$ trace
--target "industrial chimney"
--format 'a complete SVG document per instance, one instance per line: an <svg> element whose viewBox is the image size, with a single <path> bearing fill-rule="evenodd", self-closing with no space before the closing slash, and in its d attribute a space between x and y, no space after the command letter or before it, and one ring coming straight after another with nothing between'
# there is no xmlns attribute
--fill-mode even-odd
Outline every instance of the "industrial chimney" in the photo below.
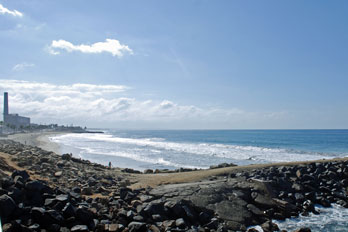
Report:
<svg viewBox="0 0 348 232"><path fill-rule="evenodd" d="M9 114L8 103L8 93L6 92L4 92L4 108L3 112L4 116Z"/></svg>

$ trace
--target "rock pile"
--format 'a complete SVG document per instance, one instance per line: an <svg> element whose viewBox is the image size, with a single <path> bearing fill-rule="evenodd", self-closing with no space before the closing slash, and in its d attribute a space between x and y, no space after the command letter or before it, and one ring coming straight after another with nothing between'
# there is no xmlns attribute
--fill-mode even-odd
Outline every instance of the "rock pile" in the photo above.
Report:
<svg viewBox="0 0 348 232"><path fill-rule="evenodd" d="M39 176L47 181L50 185L65 188L80 187L84 195L100 194L104 196L110 195L120 187L128 186L131 182L125 177L126 175L121 173L119 169L110 169L105 166L76 158L69 154L58 155L52 152L46 151L40 148L26 145L9 140L0 140L0 151L11 155L11 160L21 168L27 170L32 176Z"/></svg>
<svg viewBox="0 0 348 232"><path fill-rule="evenodd" d="M337 203L344 207L348 208L348 199L347 195L348 185L348 161L339 161L335 162L315 162L305 165L283 166L249 170L237 173L231 172L225 176L215 177L211 177L209 181L202 182L161 186L149 192L155 196L161 196L168 200L173 199L177 200L184 199L192 201L197 206L205 207L214 211L219 219L222 219L224 228L234 231L245 231L248 226L253 225L261 225L264 231L277 231L277 226L271 223L272 219L282 220L288 218L300 215L306 216L310 213L319 214L314 204L319 204L325 207L329 207L333 203Z"/></svg>
<svg viewBox="0 0 348 232"><path fill-rule="evenodd" d="M217 228L217 218L213 218L213 211L195 206L191 202L183 200L177 201L167 201L163 199L157 199L149 195L147 189L132 190L122 186L113 196L104 198L91 198L83 196L80 188L76 187L69 189L52 188L44 181L30 179L29 174L25 171L19 171L15 170L10 177L1 179L0 198L0 215L2 219L3 227L4 231L53 231L57 232L80 231L151 231L155 232L160 231L193 231L204 230L202 225L208 228Z"/></svg>

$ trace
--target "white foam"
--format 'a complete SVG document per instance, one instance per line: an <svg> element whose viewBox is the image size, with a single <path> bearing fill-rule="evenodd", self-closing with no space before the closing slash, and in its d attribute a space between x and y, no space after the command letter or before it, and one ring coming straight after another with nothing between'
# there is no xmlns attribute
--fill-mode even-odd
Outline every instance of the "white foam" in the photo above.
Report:
<svg viewBox="0 0 348 232"><path fill-rule="evenodd" d="M88 147L87 148L83 147L79 147L79 149L83 150L80 152L80 157L83 158L83 153L86 153L100 155L112 156L128 158L134 160L147 163L164 165L169 166L179 167L188 168L202 168L202 167L191 165L184 165L177 163L171 162L161 157L159 158L152 158L134 153L122 152L117 151L109 152L104 152L99 149L96 149Z"/></svg>
<svg viewBox="0 0 348 232"><path fill-rule="evenodd" d="M311 228L311 231L314 232L328 231L333 232L340 232L347 231L348 225L348 220L347 222L348 214L348 209L342 207L334 203L331 208L324 208L320 206L316 205L316 210L320 211L320 215L311 214L307 217L301 216L297 218L289 219L284 220L286 221L274 221L278 225L280 229L284 229L290 231L303 227L307 227Z"/></svg>
<svg viewBox="0 0 348 232"><path fill-rule="evenodd" d="M144 149L145 148L159 153L162 152L158 150L181 153L188 153L192 155L208 156L213 157L222 158L245 161L246 160L251 160L257 163L275 162L298 161L307 160L326 159L333 158L332 156L316 153L310 153L293 151L279 148L268 148L253 146L245 146L221 144L199 143L179 143L166 141L162 138L148 138L140 139L130 138L114 137L109 134L67 134L51 138L53 141L60 142L64 144L69 143L86 141L99 141L117 144L125 144Z"/></svg>
<svg viewBox="0 0 348 232"><path fill-rule="evenodd" d="M332 204L332 207L328 208L324 208L320 205L316 205L316 210L320 212L320 214L316 215L312 213L308 216L301 216L284 220L283 221L275 220L274 221L279 227L280 230L294 231L297 229L304 227L309 227L312 232L320 232L324 231L337 232L347 232L348 222L347 220L348 216L348 209L342 207L336 204ZM252 226L248 228L253 228L260 232L265 231L259 226Z"/></svg>

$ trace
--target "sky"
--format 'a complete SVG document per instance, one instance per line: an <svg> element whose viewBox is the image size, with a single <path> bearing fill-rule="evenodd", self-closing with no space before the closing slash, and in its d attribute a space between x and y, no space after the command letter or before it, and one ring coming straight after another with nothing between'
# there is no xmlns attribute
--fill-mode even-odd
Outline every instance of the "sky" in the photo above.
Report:
<svg viewBox="0 0 348 232"><path fill-rule="evenodd" d="M57 1L23 0L0 0L0 92L9 92L10 112L30 117L33 123L75 125L99 128L163 129L348 129L348 2L344 0L330 1L314 0L302 1L298 0L290 1L185 0L171 1L150 0L118 1L63 0Z"/></svg>

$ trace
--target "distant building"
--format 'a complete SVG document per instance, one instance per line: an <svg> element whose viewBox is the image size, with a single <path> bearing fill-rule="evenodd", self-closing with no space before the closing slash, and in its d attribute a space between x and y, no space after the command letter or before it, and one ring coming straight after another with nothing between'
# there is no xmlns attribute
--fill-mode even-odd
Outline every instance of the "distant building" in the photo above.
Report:
<svg viewBox="0 0 348 232"><path fill-rule="evenodd" d="M4 94L4 106L3 117L3 121L5 126L14 126L18 128L22 126L24 127L30 125L30 118L28 117L19 116L18 114L9 114L8 94L6 91Z"/></svg>

